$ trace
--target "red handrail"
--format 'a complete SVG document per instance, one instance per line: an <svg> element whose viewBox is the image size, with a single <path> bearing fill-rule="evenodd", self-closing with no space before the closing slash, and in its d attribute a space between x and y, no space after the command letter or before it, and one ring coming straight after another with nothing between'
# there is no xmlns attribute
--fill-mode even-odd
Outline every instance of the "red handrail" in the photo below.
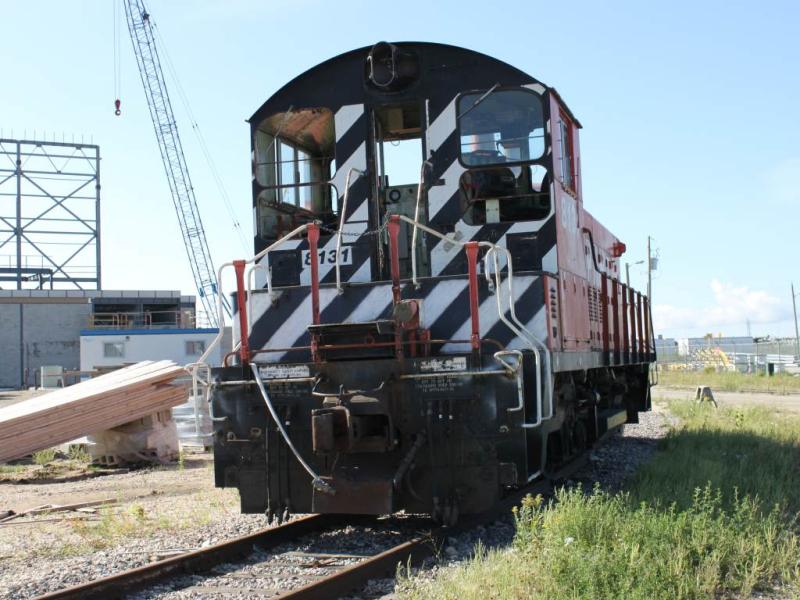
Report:
<svg viewBox="0 0 800 600"><path fill-rule="evenodd" d="M471 241L465 244L465 250L467 255L468 269L469 298L470 302L471 330L471 343L473 350L477 352L480 347L479 301L478 294L477 265L477 259L479 248L478 242Z"/></svg>
<svg viewBox="0 0 800 600"><path fill-rule="evenodd" d="M250 359L250 354L248 332L248 324L246 302L246 294L244 278L244 271L246 264L246 260L234 260L233 264L235 272L237 292L237 306L239 319L240 335L240 351L239 349L240 360L242 364L247 364Z"/></svg>
<svg viewBox="0 0 800 600"><path fill-rule="evenodd" d="M401 298L400 277L399 248L400 216L395 214L390 216L387 226L388 228L390 251L390 265L392 285L393 303L397 304Z"/></svg>

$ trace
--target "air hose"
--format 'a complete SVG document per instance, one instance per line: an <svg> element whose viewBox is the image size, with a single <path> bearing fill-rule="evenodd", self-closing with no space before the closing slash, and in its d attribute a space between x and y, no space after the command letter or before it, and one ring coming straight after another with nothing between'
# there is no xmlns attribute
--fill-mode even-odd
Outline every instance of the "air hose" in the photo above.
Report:
<svg viewBox="0 0 800 600"><path fill-rule="evenodd" d="M300 464L312 478L312 486L317 490L324 493L335 494L335 489L321 478L304 459L294 445L289 436L267 393L262 381L256 364L251 363L251 368L255 377L255 381L260 391L269 412L288 446Z"/></svg>

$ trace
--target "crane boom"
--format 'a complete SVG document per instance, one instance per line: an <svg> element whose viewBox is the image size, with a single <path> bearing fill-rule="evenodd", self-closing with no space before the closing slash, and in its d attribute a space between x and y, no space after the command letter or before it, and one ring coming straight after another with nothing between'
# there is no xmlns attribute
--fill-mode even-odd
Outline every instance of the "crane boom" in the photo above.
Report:
<svg viewBox="0 0 800 600"><path fill-rule="evenodd" d="M212 325L218 328L224 324L218 322L217 303L219 297L216 276L186 162L176 121L171 104L149 17L142 0L124 0L126 18L135 55L169 185L172 198L177 214L184 243L198 292L204 309ZM230 309L226 298L222 297L223 305L230 316Z"/></svg>

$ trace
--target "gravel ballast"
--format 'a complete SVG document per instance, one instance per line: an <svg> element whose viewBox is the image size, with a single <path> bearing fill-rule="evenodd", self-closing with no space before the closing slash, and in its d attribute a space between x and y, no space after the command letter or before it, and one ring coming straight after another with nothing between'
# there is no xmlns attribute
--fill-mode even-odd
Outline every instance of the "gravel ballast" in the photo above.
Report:
<svg viewBox="0 0 800 600"><path fill-rule="evenodd" d="M240 515L233 490L212 490L210 469L197 469L195 476L209 479L202 490L187 490L175 497L168 495L169 478L162 481L152 475L148 485L163 490L154 496L136 500L147 514L163 511L165 503L174 505L174 510L190 511L198 493L209 506L205 518L209 521L201 525L150 531L146 536L132 536L122 544L73 556L36 556L34 552L0 559L0 597L29 598L72 585L89 581L183 552L200 548L262 529L268 524L262 515ZM218 597L219 588L237 588L236 598L264 598L266 589L284 590L301 585L314 577L342 567L411 537L418 530L398 524L398 519L390 519L391 527L347 526L326 534L318 534L268 552L256 552L247 562L220 566L208 577L190 577L178 582L183 588L177 591L175 581L168 587L153 588L135 597L141 600L146 598L173 599ZM627 478L655 452L658 440L667 433L670 418L662 412L641 413L639 424L625 426L593 452L587 464L566 484L590 486L597 482L606 489L619 489ZM513 540L514 526L510 516L449 537L436 558L430 561L418 572L418 576L431 576L440 568L470 558L478 541L485 547L506 546ZM394 592L394 579L370 581L357 597L374 598ZM2 540L12 527L0 528L0 546L5 554L17 544ZM357 558L331 557L313 559L313 554L352 555ZM234 496L214 497L208 502L209 494L232 492ZM88 485L114 485L109 476L104 483L84 482ZM136 477L132 474L112 477ZM186 476L177 474L176 481Z"/></svg>

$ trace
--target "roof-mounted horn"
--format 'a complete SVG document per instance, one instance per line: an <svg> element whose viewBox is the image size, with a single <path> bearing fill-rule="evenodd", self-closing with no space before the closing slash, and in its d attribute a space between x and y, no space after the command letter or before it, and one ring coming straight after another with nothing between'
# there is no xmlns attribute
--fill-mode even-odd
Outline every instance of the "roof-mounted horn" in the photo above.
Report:
<svg viewBox="0 0 800 600"><path fill-rule="evenodd" d="M386 92L400 91L418 78L419 74L418 58L414 53L403 50L393 44L381 41L375 44L371 49L367 57L366 66L366 76L369 83L380 90Z"/></svg>

